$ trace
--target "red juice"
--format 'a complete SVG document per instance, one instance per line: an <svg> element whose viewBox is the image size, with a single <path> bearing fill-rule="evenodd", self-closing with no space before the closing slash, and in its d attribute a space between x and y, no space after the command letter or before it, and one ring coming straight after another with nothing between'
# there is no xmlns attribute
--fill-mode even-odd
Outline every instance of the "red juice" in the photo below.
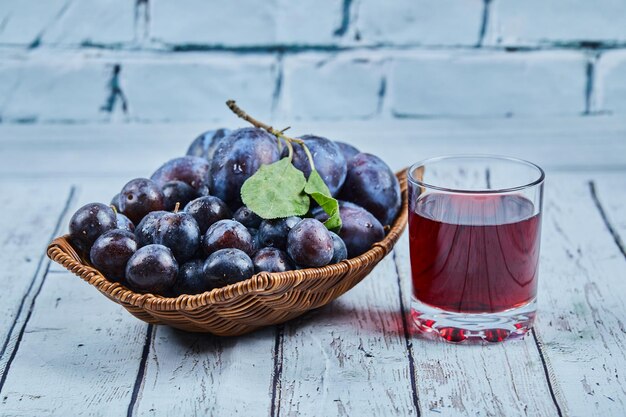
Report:
<svg viewBox="0 0 626 417"><path fill-rule="evenodd" d="M420 197L409 214L410 253L414 296L421 302L447 311L466 313L493 313L521 306L533 300L536 296L541 218L535 212L532 202L518 194L499 195L482 194L484 195L431 193Z"/></svg>

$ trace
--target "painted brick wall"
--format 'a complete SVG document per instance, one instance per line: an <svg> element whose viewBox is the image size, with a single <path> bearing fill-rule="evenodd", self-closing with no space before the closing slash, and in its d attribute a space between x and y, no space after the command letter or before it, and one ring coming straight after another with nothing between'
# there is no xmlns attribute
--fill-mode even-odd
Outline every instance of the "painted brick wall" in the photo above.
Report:
<svg viewBox="0 0 626 417"><path fill-rule="evenodd" d="M220 120L229 114L223 101L233 97L252 113L268 119L329 120L383 118L464 117L538 117L564 115L626 114L626 3L622 0L521 1L487 0L103 0L76 1L60 0L0 0L0 120L5 123L71 122L186 122Z"/></svg>

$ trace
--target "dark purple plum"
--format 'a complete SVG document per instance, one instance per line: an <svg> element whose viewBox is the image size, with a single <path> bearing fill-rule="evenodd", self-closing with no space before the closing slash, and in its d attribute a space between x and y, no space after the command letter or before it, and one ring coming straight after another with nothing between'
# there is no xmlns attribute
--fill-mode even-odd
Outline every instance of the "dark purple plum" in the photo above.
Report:
<svg viewBox="0 0 626 417"><path fill-rule="evenodd" d="M108 280L116 282L123 280L125 277L125 270L128 261L138 248L134 234L126 230L115 229L107 232L100 236L94 243L90 251L90 258L92 265L102 273Z"/></svg>
<svg viewBox="0 0 626 417"><path fill-rule="evenodd" d="M135 229L135 225L133 223L128 217L123 214L116 212L116 220L117 228L122 230L126 230L132 233Z"/></svg>
<svg viewBox="0 0 626 417"><path fill-rule="evenodd" d="M233 248L240 249L250 256L254 254L255 248L253 239L247 228L240 223L233 220L220 220L209 227L203 238L203 246L205 253L210 254L222 249Z"/></svg>
<svg viewBox="0 0 626 417"><path fill-rule="evenodd" d="M175 296L186 294L192 295L195 294L199 294L213 289L209 280L206 279L203 269L205 260L195 259L185 263L180 267L177 279L171 290Z"/></svg>
<svg viewBox="0 0 626 417"><path fill-rule="evenodd" d="M201 234L204 235L210 226L219 220L230 219L232 215L231 211L223 201L217 197L211 196L203 196L192 201L185 206L184 211L190 214L197 221Z"/></svg>
<svg viewBox="0 0 626 417"><path fill-rule="evenodd" d="M186 183L196 190L198 195L203 196L209 194L209 162L204 158L193 156L185 156L170 160L164 164L152 174L151 179L157 183L162 188L168 181L181 181Z"/></svg>
<svg viewBox="0 0 626 417"><path fill-rule="evenodd" d="M159 244L167 247L171 249L178 262L182 263L192 258L196 253L200 246L201 236L198 225L193 217L185 212L179 212L175 213L167 212L162 213L158 212L153 218L154 218L140 226L141 239L140 245L146 244Z"/></svg>
<svg viewBox="0 0 626 417"><path fill-rule="evenodd" d="M357 148L351 145L344 142L336 141L335 142L336 144L339 148L344 156L344 157L347 163L348 162L356 155L361 152L357 149Z"/></svg>
<svg viewBox="0 0 626 417"><path fill-rule="evenodd" d="M167 294L176 281L178 273L178 264L171 250L163 245L151 244L137 250L130 258L126 266L126 279L129 284L134 290L145 293Z"/></svg>
<svg viewBox="0 0 626 417"><path fill-rule="evenodd" d="M334 264L346 259L348 255L347 250L346 244L340 236L333 232L329 232L333 240L333 257L329 263Z"/></svg>
<svg viewBox="0 0 626 417"><path fill-rule="evenodd" d="M221 249L211 254L204 263L203 271L207 279L212 287L217 288L236 283L250 278L254 273L254 266L252 261L246 253L238 249Z"/></svg>
<svg viewBox="0 0 626 417"><path fill-rule="evenodd" d="M158 220L164 215L169 212L163 211L156 211L150 213L143 218L140 223L136 226L134 231L139 248L153 243L154 236L159 223L158 224Z"/></svg>
<svg viewBox="0 0 626 417"><path fill-rule="evenodd" d="M264 164L271 164L279 159L279 154L276 137L260 129L251 127L239 129L232 132L227 136L220 140L212 159L210 173L212 194L223 200L234 211L242 205L240 191L244 182L250 177Z"/></svg>
<svg viewBox="0 0 626 417"><path fill-rule="evenodd" d="M194 156L203 158L210 162L217 147L220 140L231 132L227 129L221 128L220 129L207 131L198 136L191 144L187 152L187 156Z"/></svg>
<svg viewBox="0 0 626 417"><path fill-rule="evenodd" d="M401 206L401 192L398 180L387 164L375 155L364 153L359 153L351 159L348 165L348 173L340 195L340 199L352 202L364 208L371 213L384 225L391 225L399 213Z"/></svg>
<svg viewBox="0 0 626 417"><path fill-rule="evenodd" d="M383 239L385 234L383 226L373 215L363 208L359 206L349 202L340 201L339 207L342 226L339 235L345 243L348 253L348 257L352 258L360 255L369 250L373 244ZM329 216L325 213L319 207L313 210L314 217L321 221L325 221Z"/></svg>
<svg viewBox="0 0 626 417"><path fill-rule="evenodd" d="M186 183L181 181L176 180L167 182L162 186L162 191L164 198L165 211L172 211L175 209L176 203L180 203L181 209L185 207L188 203L198 197L196 190Z"/></svg>
<svg viewBox="0 0 626 417"><path fill-rule="evenodd" d="M253 258L253 262L256 272L283 272L293 270L294 266L285 252L275 248L271 248L267 247L260 250Z"/></svg>
<svg viewBox="0 0 626 417"><path fill-rule="evenodd" d="M115 210L119 211L117 212L121 211L119 206L120 194L118 193L111 199L110 206L116 207L115 208Z"/></svg>
<svg viewBox="0 0 626 417"><path fill-rule="evenodd" d="M117 227L117 220L114 210L110 207L100 203L89 203L78 209L70 219L69 230L70 237L75 246L80 250L88 254L91 247L98 237L104 233Z"/></svg>
<svg viewBox="0 0 626 417"><path fill-rule="evenodd" d="M263 219L252 211L246 206L241 206L233 215L233 219L239 222L248 228L253 228L258 229Z"/></svg>
<svg viewBox="0 0 626 417"><path fill-rule="evenodd" d="M347 166L346 161L341 150L336 143L325 138L311 135L307 135L300 138L307 146L312 154L316 169L328 187L332 195L335 196L341 188L345 180L347 171ZM303 172L307 179L311 172L310 164L303 148L297 144L293 144L293 165L298 169ZM287 156L288 152L287 147L283 151L283 156Z"/></svg>
<svg viewBox="0 0 626 417"><path fill-rule="evenodd" d="M319 267L327 265L333 257L333 240L329 232L321 222L315 219L308 218L301 221L291 229L288 235L287 252L297 265L308 267Z"/></svg>
<svg viewBox="0 0 626 417"><path fill-rule="evenodd" d="M138 178L130 181L124 186L120 194L120 211L128 217L134 224L138 224L142 220L144 216L153 211L164 210L164 198L160 188L156 183L148 179L142 178Z"/></svg>
<svg viewBox="0 0 626 417"><path fill-rule="evenodd" d="M282 250L286 250L287 244L287 237L291 229L303 219L294 216L285 219L265 220L262 221L259 227L257 237L259 244L263 247L274 247Z"/></svg>

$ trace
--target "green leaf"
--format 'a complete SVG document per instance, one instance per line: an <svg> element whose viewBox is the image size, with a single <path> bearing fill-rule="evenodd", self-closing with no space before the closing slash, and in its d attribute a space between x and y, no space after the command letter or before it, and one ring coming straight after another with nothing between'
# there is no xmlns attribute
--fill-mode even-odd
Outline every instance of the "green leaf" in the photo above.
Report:
<svg viewBox="0 0 626 417"><path fill-rule="evenodd" d="M304 192L306 180L302 172L292 166L290 158L284 158L272 164L264 165L252 176L245 181L241 190L241 198L245 205L255 213L265 219L273 219L294 216L303 216L309 211L310 199Z"/></svg>
<svg viewBox="0 0 626 417"><path fill-rule="evenodd" d="M310 175L303 192L308 194L316 201L329 217L324 223L328 230L339 231L342 224L339 212L339 205L337 200L332 197L330 191L319 174L317 170L313 170Z"/></svg>

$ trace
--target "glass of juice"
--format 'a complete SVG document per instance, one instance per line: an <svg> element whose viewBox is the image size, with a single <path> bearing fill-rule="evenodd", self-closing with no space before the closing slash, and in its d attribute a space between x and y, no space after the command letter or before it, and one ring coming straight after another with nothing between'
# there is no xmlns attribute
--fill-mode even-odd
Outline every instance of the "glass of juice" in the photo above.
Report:
<svg viewBox="0 0 626 417"><path fill-rule="evenodd" d="M433 158L415 164L409 170L409 231L412 278L412 317L419 332L431 337L451 342L478 341L498 342L511 338L523 336L532 326L535 317L540 243L544 172L539 166L523 160L501 156L465 155Z"/></svg>

